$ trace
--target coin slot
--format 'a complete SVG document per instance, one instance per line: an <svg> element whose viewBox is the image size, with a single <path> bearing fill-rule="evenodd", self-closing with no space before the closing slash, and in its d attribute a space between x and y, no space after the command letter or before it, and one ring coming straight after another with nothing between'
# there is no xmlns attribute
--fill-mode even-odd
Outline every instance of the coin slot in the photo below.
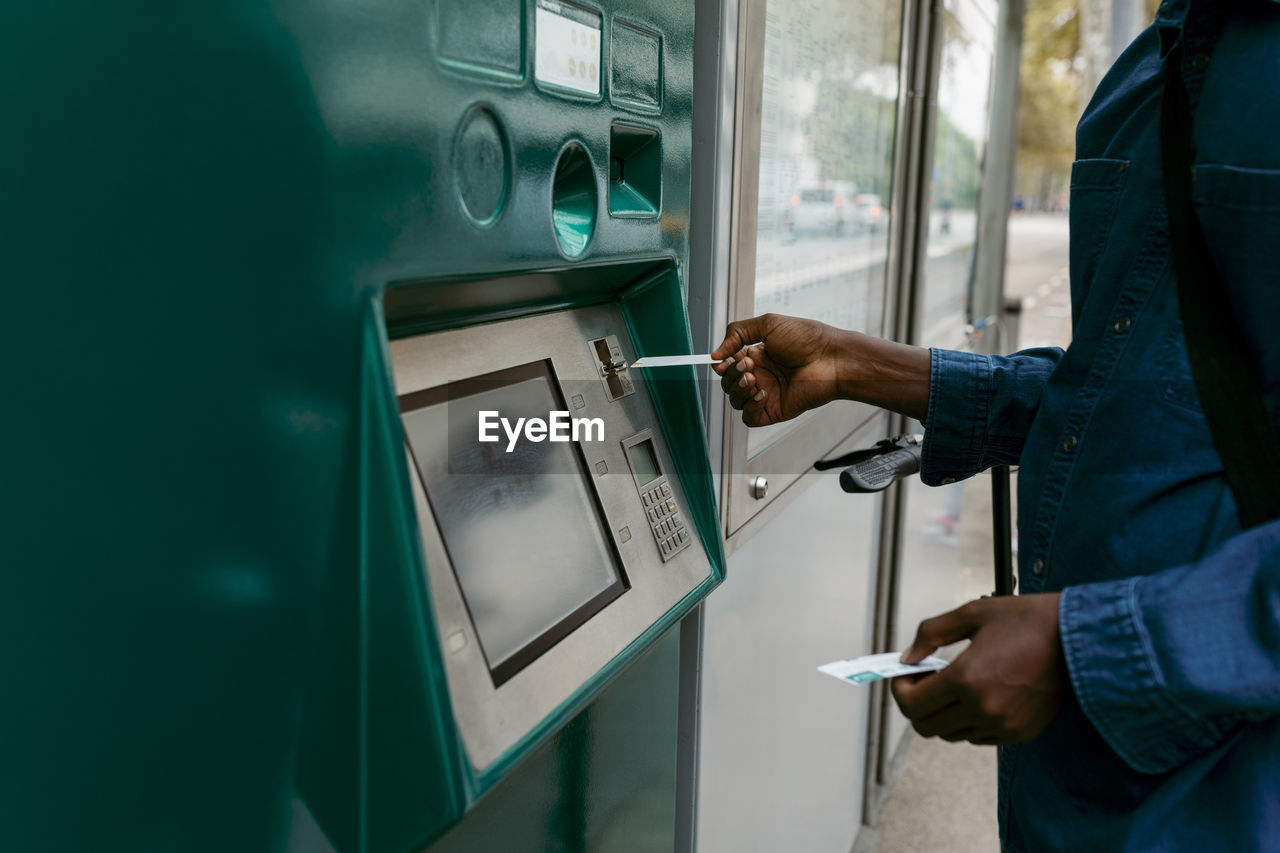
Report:
<svg viewBox="0 0 1280 853"><path fill-rule="evenodd" d="M583 254L591 240L596 225L598 197L595 172L588 154L581 144L573 141L562 151L555 169L552 192L552 215L555 234L561 250L569 257L577 257Z"/></svg>

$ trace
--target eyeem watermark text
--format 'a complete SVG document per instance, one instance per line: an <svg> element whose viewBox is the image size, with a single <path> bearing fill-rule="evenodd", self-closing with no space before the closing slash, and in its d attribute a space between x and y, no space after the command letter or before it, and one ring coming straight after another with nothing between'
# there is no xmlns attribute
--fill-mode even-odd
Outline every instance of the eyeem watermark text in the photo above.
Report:
<svg viewBox="0 0 1280 853"><path fill-rule="evenodd" d="M604 441L604 420L600 418L573 418L568 411L550 411L546 420L539 418L517 418L513 424L508 418L501 417L499 411L481 410L478 414L478 441L489 443L498 442L502 439L497 432L500 426L507 439L506 453L512 452L522 437L531 442Z"/></svg>

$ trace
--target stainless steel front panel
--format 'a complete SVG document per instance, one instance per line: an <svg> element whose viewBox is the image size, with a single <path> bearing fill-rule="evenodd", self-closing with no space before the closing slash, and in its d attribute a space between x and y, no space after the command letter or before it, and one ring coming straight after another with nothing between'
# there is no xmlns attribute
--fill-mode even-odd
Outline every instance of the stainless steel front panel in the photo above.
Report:
<svg viewBox="0 0 1280 853"><path fill-rule="evenodd" d="M601 418L604 439L574 442L585 463L585 488L598 501L608 543L617 553L629 588L510 678L496 687L433 509L410 454L406 451L430 590L454 713L470 763L482 772L711 574L710 560L692 532L694 547L683 547L664 560L622 443L647 430L674 501L681 509L688 506L643 380L636 381L636 392L612 401L600 376L599 362L589 341L617 334L627 361L634 360L622 315L613 305L603 305L435 333L391 342L391 353L398 395L403 396L541 360L549 361L568 411L576 418ZM556 547L556 531L543 529L521 550L521 562L508 568L513 573L530 572L566 558L565 549ZM573 525L599 523L592 513L567 511L563 541L574 540ZM504 527L501 515L492 515L486 525L492 536L521 536L517 529ZM570 472L548 476L579 476Z"/></svg>

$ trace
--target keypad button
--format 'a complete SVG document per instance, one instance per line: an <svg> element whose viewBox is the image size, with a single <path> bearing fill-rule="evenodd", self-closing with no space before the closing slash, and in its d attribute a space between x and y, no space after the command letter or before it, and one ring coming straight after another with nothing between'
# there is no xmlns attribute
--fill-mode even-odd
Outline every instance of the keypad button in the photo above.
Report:
<svg viewBox="0 0 1280 853"><path fill-rule="evenodd" d="M678 537L679 542L685 542L688 538L688 531L685 529L681 529L678 534L677 539Z"/></svg>
<svg viewBox="0 0 1280 853"><path fill-rule="evenodd" d="M661 495L668 498L671 494L671 490L668 485L664 483L661 487Z"/></svg>
<svg viewBox="0 0 1280 853"><path fill-rule="evenodd" d="M683 525L683 522L679 515L675 515L672 519L672 523L674 527L679 527Z"/></svg>

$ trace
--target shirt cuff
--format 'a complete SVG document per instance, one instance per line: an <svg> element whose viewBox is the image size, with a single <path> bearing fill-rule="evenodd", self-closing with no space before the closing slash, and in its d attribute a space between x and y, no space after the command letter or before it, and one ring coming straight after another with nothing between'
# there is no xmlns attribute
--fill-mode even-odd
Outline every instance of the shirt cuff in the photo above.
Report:
<svg viewBox="0 0 1280 853"><path fill-rule="evenodd" d="M993 367L989 356L934 348L931 352L930 390L922 455L921 478L929 486L943 485L972 476L980 471L993 392Z"/></svg>
<svg viewBox="0 0 1280 853"><path fill-rule="evenodd" d="M1151 647L1150 636L1143 622L1138 601L1140 577L1067 587L1060 597L1059 624L1062 644L1074 692L1086 716L1111 748L1135 771L1151 774L1169 771L1222 741L1230 729L1217 720L1189 713L1171 698Z"/></svg>

